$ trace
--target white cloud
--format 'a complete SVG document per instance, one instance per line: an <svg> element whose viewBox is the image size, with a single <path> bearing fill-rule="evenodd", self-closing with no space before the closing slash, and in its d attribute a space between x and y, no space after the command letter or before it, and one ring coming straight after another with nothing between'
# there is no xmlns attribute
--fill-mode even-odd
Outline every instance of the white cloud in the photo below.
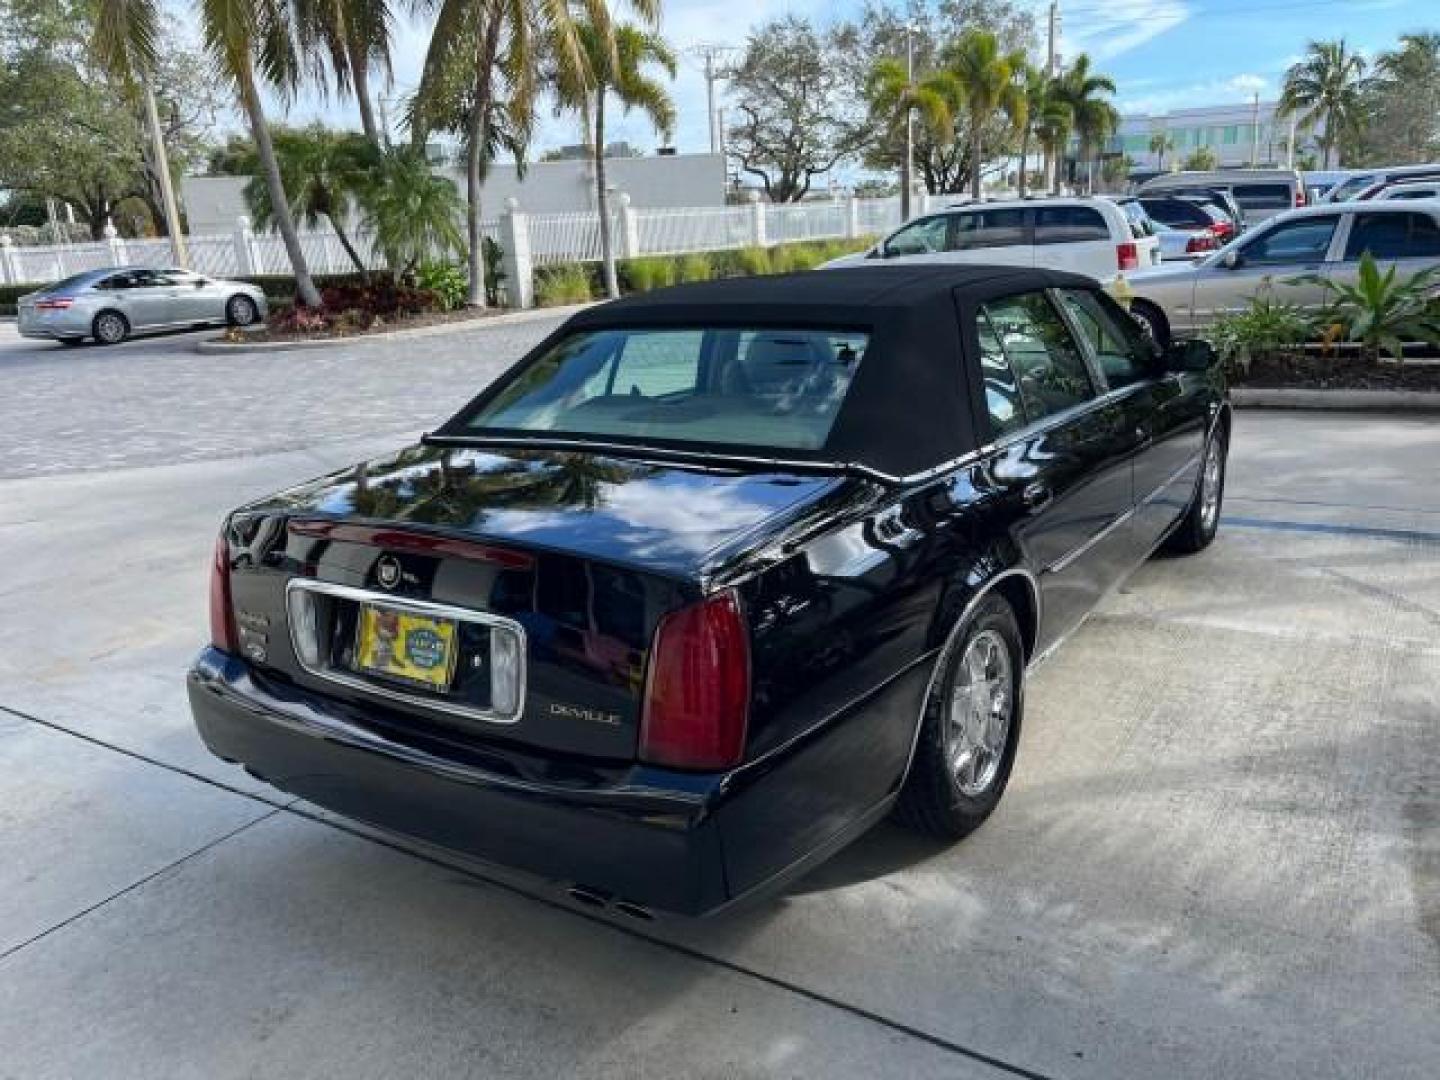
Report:
<svg viewBox="0 0 1440 1080"><path fill-rule="evenodd" d="M1161 114L1177 109L1236 103L1249 101L1258 93L1262 100L1271 100L1278 94L1278 85L1276 81L1256 73L1242 73L1230 77L1178 85L1168 89L1156 89L1144 94L1130 96L1123 93L1116 104L1124 115L1149 114Z"/></svg>
<svg viewBox="0 0 1440 1080"><path fill-rule="evenodd" d="M1182 0L1113 0L1102 13L1093 8L1087 13L1064 15L1063 4L1060 50L1064 61L1068 63L1077 53L1086 52L1095 62L1111 59L1136 48L1187 21L1193 12Z"/></svg>

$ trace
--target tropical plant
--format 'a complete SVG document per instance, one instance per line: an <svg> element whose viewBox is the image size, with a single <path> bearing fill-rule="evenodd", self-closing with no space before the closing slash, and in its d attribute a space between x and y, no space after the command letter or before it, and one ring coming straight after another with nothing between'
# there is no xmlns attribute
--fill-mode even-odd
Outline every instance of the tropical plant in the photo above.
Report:
<svg viewBox="0 0 1440 1080"><path fill-rule="evenodd" d="M1440 346L1440 312L1437 308L1437 297L1440 293L1440 266L1429 267L1401 279L1394 263L1382 272L1369 251L1361 255L1354 283L1331 279L1322 275L1304 275L1294 279L1295 284L1318 285L1326 289L1327 303L1319 321L1339 323L1345 340L1360 343L1365 360L1375 362L1387 351L1397 360L1403 360L1403 343L1412 341Z"/></svg>
<svg viewBox="0 0 1440 1080"><path fill-rule="evenodd" d="M375 118L369 80L372 68L381 71L387 87L392 76L390 50L394 19L387 0L293 0L300 48L309 61L310 71L317 85L323 89L330 81L341 96L353 95L357 105L365 138L378 150L384 142Z"/></svg>
<svg viewBox="0 0 1440 1080"><path fill-rule="evenodd" d="M1019 133L1027 127L1028 119L1026 93L1016 79L1025 71L1026 62L1023 51L1004 53L995 34L985 30L971 30L964 33L946 56L947 68L959 85L960 95L970 119L971 195L976 198L980 196L982 165L984 158L983 136L989 120L999 112L1006 117L1014 133Z"/></svg>
<svg viewBox="0 0 1440 1080"><path fill-rule="evenodd" d="M1401 34L1397 47L1379 54L1373 65L1373 76L1366 81L1363 91L1363 109L1366 120L1360 133L1358 151L1365 164L1433 161L1440 156L1440 32Z"/></svg>
<svg viewBox="0 0 1440 1080"><path fill-rule="evenodd" d="M393 274L403 277L411 273L422 261L464 251L465 245L459 224L463 211L454 184L447 178L434 173L423 156L406 147L393 149L379 157L374 180L361 194L360 207L364 223L373 233L374 245L384 256Z"/></svg>
<svg viewBox="0 0 1440 1080"><path fill-rule="evenodd" d="M1037 135L1045 151L1045 168L1047 183L1055 194L1059 193L1061 178L1061 164L1074 124L1074 115L1070 104L1052 92L1047 94L1035 126Z"/></svg>
<svg viewBox="0 0 1440 1080"><path fill-rule="evenodd" d="M584 114L592 155L604 289L609 298L619 297L606 172L605 129L607 98L613 96L627 113L636 107L646 114L662 137L668 141L675 118L675 108L665 87L646 73L647 66L656 65L674 79L677 61L670 47L656 34L631 25L601 26L585 19L576 27L584 61L583 69L575 73L562 69L556 90L561 104ZM567 74L579 74L580 78L566 79Z"/></svg>
<svg viewBox="0 0 1440 1080"><path fill-rule="evenodd" d="M234 87L254 139L260 168L269 190L273 217L297 280L297 296L306 306L318 306L321 300L310 274L291 213L262 104L261 85L268 85L282 102L288 102L298 86L301 73L290 6L270 0L198 0L204 47L221 75ZM157 39L161 30L159 0L100 0L93 44L97 55L112 73L130 84L153 78L157 62Z"/></svg>
<svg viewBox="0 0 1440 1080"><path fill-rule="evenodd" d="M1049 92L1049 80L1042 69L1027 64L1019 77L1025 104L1025 118L1022 126L1019 158L1018 195L1023 198L1028 194L1030 145L1032 137L1037 135L1040 121L1047 104Z"/></svg>
<svg viewBox="0 0 1440 1080"><path fill-rule="evenodd" d="M1183 161L1183 169L1193 171L1210 171L1218 167L1218 158L1214 150L1207 146L1198 146Z"/></svg>
<svg viewBox="0 0 1440 1080"><path fill-rule="evenodd" d="M593 298L591 276L586 267L578 263L564 263L538 268L535 277L535 296L538 306L550 306L588 302Z"/></svg>
<svg viewBox="0 0 1440 1080"><path fill-rule="evenodd" d="M646 292L665 287L675 283L677 266L675 260L664 256L649 256L625 261L622 268L628 290L634 292Z"/></svg>
<svg viewBox="0 0 1440 1080"><path fill-rule="evenodd" d="M1160 129L1153 132L1150 138L1148 146L1150 152L1156 155L1156 169L1163 171L1166 154L1174 150L1176 146L1174 138L1165 129Z"/></svg>
<svg viewBox="0 0 1440 1080"><path fill-rule="evenodd" d="M938 71L914 79L905 62L892 58L884 58L875 62L866 79L865 93L873 121L884 131L891 132L905 128L914 116L935 142L948 142L954 139L954 117L963 100L963 90L955 76L947 71ZM911 196L914 188L913 171L913 154L906 154L902 159L901 200L902 217L909 218Z"/></svg>
<svg viewBox="0 0 1440 1080"><path fill-rule="evenodd" d="M1069 107L1074 131L1079 138L1081 158L1087 163L1087 190L1093 190L1093 172L1094 156L1098 149L1119 125L1119 114L1107 97L1116 94L1115 82L1107 75L1092 73L1090 57L1082 52L1055 82L1054 95Z"/></svg>
<svg viewBox="0 0 1440 1080"><path fill-rule="evenodd" d="M675 267L675 280L680 283L699 282L709 280L715 276L713 267L709 258L702 254L689 254L680 257Z"/></svg>
<svg viewBox="0 0 1440 1080"><path fill-rule="evenodd" d="M1237 312L1220 316L1213 325L1208 337L1226 364L1242 372L1247 371L1254 361L1271 358L1282 352L1302 346L1316 336L1317 328L1314 316L1297 305L1275 299L1271 293L1265 292L1251 299L1249 306Z"/></svg>
<svg viewBox="0 0 1440 1080"><path fill-rule="evenodd" d="M378 151L364 138L356 134L337 132L317 124L303 129L276 128L272 133L275 157L292 214L297 221L312 229L322 222L327 223L358 272L367 273L367 265L353 245L346 228L358 198L372 184L379 161ZM244 201L257 228L268 229L275 227L275 213L268 185L262 177L258 159L251 144L247 160L237 163L252 176L243 189Z"/></svg>
<svg viewBox="0 0 1440 1080"><path fill-rule="evenodd" d="M1356 134L1362 124L1365 62L1361 55L1349 49L1343 39L1331 41L1311 41L1302 60L1290 67L1286 73L1279 102L1279 112L1283 115L1294 116L1301 127L1315 131L1315 140L1321 151L1323 168L1332 168L1340 163L1335 151Z"/></svg>
<svg viewBox="0 0 1440 1080"><path fill-rule="evenodd" d="M468 290L467 278L463 269L452 262L436 261L422 261L416 271L416 286L435 294L442 310L450 311L464 306Z"/></svg>

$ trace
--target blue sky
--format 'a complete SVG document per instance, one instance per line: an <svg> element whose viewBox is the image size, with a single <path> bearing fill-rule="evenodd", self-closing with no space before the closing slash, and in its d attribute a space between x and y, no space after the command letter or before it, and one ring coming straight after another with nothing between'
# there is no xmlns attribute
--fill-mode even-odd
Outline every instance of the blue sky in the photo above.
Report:
<svg viewBox="0 0 1440 1080"><path fill-rule="evenodd" d="M1273 99L1287 66L1297 59L1309 39L1342 36L1368 54L1387 48L1403 30L1440 28L1440 4L1418 0L1068 0L1061 0L1061 53L1067 59L1083 49L1118 82L1118 104L1124 112L1153 111L1250 100L1254 92ZM682 50L701 43L742 46L750 27L791 11L821 23L844 18L859 7L857 0L667 0L662 31L682 52L680 73L674 88L679 115L675 142L683 152L707 149L704 82L698 57ZM403 23L396 49L396 95L414 86L429 30ZM351 106L302 98L291 111L292 121L319 117L356 126ZM536 148L580 140L575 120L551 118L547 112ZM612 134L647 149L656 145L655 133L638 118L615 117ZM1046 0L1028 0L1043 28Z"/></svg>

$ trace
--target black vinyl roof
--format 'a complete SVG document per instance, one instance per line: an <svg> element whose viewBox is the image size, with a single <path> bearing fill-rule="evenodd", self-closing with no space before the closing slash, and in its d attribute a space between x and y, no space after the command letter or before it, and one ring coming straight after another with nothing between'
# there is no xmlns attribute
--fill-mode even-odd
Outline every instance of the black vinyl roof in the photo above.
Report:
<svg viewBox="0 0 1440 1080"><path fill-rule="evenodd" d="M563 337L579 331L636 327L708 328L713 327L851 330L868 332L870 344L823 447L813 452L784 451L786 459L859 465L893 476L908 476L942 465L978 447L972 380L966 370L963 341L960 312L976 299L1053 287L1098 288L1093 279L1052 270L970 264L890 264L691 283L624 298L578 312L513 370L517 372ZM497 379L461 416L500 390L514 374ZM747 448L717 445L705 448L719 456L743 455ZM468 432L459 416L439 432L458 435ZM778 454L757 446L752 453L773 458Z"/></svg>

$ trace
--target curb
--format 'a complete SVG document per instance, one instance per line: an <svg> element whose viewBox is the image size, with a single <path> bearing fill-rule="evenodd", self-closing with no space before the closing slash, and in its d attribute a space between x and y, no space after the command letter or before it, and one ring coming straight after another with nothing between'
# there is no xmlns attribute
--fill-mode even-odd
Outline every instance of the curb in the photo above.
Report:
<svg viewBox="0 0 1440 1080"><path fill-rule="evenodd" d="M529 309L470 320L463 320L435 325L344 337L292 341L228 343L221 339L207 339L195 343L194 352L208 355L287 351L304 351L361 345L485 330L494 327L521 324L557 317L565 317L595 305L593 303Z"/></svg>
<svg viewBox="0 0 1440 1080"><path fill-rule="evenodd" d="M1231 399L1236 408L1291 410L1327 410L1400 412L1440 412L1440 391L1280 389L1238 387L1230 389Z"/></svg>

